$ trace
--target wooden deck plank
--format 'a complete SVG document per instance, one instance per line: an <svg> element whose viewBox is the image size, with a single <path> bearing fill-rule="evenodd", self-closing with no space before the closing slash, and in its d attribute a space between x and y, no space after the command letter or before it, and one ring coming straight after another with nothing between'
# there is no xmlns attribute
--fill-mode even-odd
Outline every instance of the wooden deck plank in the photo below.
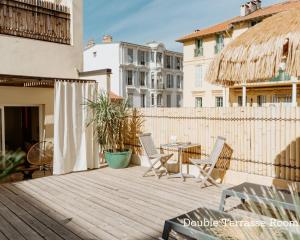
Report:
<svg viewBox="0 0 300 240"><path fill-rule="evenodd" d="M4 187L8 189L10 191L14 193L19 195L19 197L23 199L22 200L26 201L26 203L32 205L32 206L37 208L45 214L56 221L60 223L65 223L64 226L65 226L79 236L83 236L80 238L89 239L96 239L97 237L96 235L92 234L85 229L81 223L81 225L74 222L69 214L64 215L62 211L57 211L53 208L52 208L47 204L42 203L31 195L23 191L11 184L9 185L5 185Z"/></svg>
<svg viewBox="0 0 300 240"><path fill-rule="evenodd" d="M25 192L33 197L39 201L47 205L56 211L58 211L64 215L69 217L66 218L72 219L72 222L81 226L86 229L85 230L98 237L95 239L108 239L117 240L117 238L110 234L111 233L106 232L94 225L92 221L89 220L91 219L86 219L82 217L77 214L76 208L70 209L68 209L54 201L52 197L49 197L47 193L42 194L41 196L40 191L33 188L29 188L24 185L25 184L21 184L17 186L18 190Z"/></svg>
<svg viewBox="0 0 300 240"><path fill-rule="evenodd" d="M81 238L63 226L62 223L59 223L54 220L48 216L38 209L27 203L24 199L20 198L16 195L6 189L2 187L0 187L0 191L3 195L7 196L8 201L9 201L19 207L19 208L18 212L21 208L21 212L25 211L29 214L36 219L47 228L45 232L45 227L43 228L41 233L39 234L42 234L43 238L48 239L61 239L80 240ZM58 238L57 238L51 233L54 233L60 237ZM47 232L49 232L49 229L52 230L49 235L48 237ZM29 240L33 239L35 238L29 238L31 239ZM0 196L0 200L1 202L1 198Z"/></svg>
<svg viewBox="0 0 300 240"><path fill-rule="evenodd" d="M8 239L0 230L0 240L8 240Z"/></svg>
<svg viewBox="0 0 300 240"><path fill-rule="evenodd" d="M42 200L46 196L50 201L54 203L55 207L59 205L71 213L74 217L83 219L94 226L94 227L99 228L105 232L104 235L109 234L109 237L117 239L123 238L126 235L124 235L117 230L116 231L108 225L106 224L100 225L95 218L80 208L79 208L77 203L73 204L70 204L69 199L70 198L65 198L66 193L62 194L62 192L58 192L56 191L57 194L52 194L47 192L47 189L50 189L48 185L42 186L39 184L36 185L36 179L35 181L31 181L29 185L28 183L30 182L25 182L21 184L27 189L29 188L29 189L33 190L39 194L37 195L41 195L42 192L44 196L43 196ZM53 192L57 189L51 187L51 191ZM74 199L79 201L79 197L74 197ZM103 216L100 213L99 216ZM61 197L58 196L63 196Z"/></svg>
<svg viewBox="0 0 300 240"><path fill-rule="evenodd" d="M11 184L7 184L0 187L0 192L3 196L0 200L0 208L2 203L18 220L29 225L29 221L36 220L50 231L55 231L60 238L66 239L70 233L74 240L85 239L102 239L107 240L126 239L130 240L151 239L157 239L161 234L165 220L202 206L216 208L219 204L221 189L212 186L201 190L199 185L193 181L182 182L178 179L170 179L164 178L157 180L153 177L144 178L141 176L144 169L140 167L132 167L127 169L115 170L107 168L102 169L59 176L53 176ZM3 239L25 239L15 227L14 225L4 219L0 219L0 237L3 232ZM35 235L39 236L40 230L34 228L30 228ZM66 219L70 219L69 223L63 224ZM9 224L9 233L5 227ZM0 210L0 215L4 212Z"/></svg>
<svg viewBox="0 0 300 240"><path fill-rule="evenodd" d="M1 216L15 228L23 237L27 239L37 240L44 239L38 234L23 221L15 215L13 211L10 210L2 200L3 196L3 192L1 190L0 195L1 193L0 200L0 212Z"/></svg>

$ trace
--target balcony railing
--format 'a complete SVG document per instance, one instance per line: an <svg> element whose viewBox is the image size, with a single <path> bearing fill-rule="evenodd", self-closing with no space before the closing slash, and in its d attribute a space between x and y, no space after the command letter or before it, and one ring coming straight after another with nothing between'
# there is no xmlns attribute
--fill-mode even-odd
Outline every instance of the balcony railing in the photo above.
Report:
<svg viewBox="0 0 300 240"><path fill-rule="evenodd" d="M157 89L160 90L164 90L165 88L165 87L164 83L157 83Z"/></svg>
<svg viewBox="0 0 300 240"><path fill-rule="evenodd" d="M68 7L50 2L41 0L34 1L30 0L0 0L0 34L11 35L19 37L28 38L45 41L66 44L70 44L70 11Z"/></svg>
<svg viewBox="0 0 300 240"><path fill-rule="evenodd" d="M203 47L199 48L196 48L194 51L194 56L197 57L203 56Z"/></svg>
<svg viewBox="0 0 300 240"><path fill-rule="evenodd" d="M215 45L215 54L217 54L221 52L224 47L224 44L223 43L219 43Z"/></svg>

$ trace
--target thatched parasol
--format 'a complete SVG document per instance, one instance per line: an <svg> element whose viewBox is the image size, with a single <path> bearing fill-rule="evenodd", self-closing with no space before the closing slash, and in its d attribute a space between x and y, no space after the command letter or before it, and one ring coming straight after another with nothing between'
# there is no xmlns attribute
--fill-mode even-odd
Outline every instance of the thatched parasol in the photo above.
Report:
<svg viewBox="0 0 300 240"><path fill-rule="evenodd" d="M285 62L285 71L291 76L300 77L300 8L279 13L266 19L262 22L253 27L235 39L227 46L223 50L212 62L207 73L206 77L209 82L225 85L241 84L255 82L268 81L277 75L283 62Z"/></svg>

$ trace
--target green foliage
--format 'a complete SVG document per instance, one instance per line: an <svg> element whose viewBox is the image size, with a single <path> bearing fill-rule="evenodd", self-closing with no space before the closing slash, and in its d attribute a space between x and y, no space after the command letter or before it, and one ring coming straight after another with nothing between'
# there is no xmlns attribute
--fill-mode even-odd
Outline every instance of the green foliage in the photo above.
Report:
<svg viewBox="0 0 300 240"><path fill-rule="evenodd" d="M13 173L17 172L20 165L24 163L25 152L18 151L16 152L8 153L3 156L0 156L0 180L8 176Z"/></svg>
<svg viewBox="0 0 300 240"><path fill-rule="evenodd" d="M88 126L93 124L95 128L95 133L98 142L102 150L111 150L115 152L118 150L124 150L125 143L128 124L129 109L126 101L111 101L108 95L102 92L95 101L87 100L86 105L90 111L90 117L88 122Z"/></svg>

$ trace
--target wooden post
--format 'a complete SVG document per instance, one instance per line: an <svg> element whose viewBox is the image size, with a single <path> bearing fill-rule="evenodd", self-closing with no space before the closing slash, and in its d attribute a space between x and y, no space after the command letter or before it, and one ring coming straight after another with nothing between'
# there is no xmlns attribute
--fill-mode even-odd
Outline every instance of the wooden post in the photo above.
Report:
<svg viewBox="0 0 300 240"><path fill-rule="evenodd" d="M245 107L247 106L247 91L246 84L243 84L242 87L242 106Z"/></svg>
<svg viewBox="0 0 300 240"><path fill-rule="evenodd" d="M297 77L291 77L292 83L292 106L295 107L297 106Z"/></svg>

